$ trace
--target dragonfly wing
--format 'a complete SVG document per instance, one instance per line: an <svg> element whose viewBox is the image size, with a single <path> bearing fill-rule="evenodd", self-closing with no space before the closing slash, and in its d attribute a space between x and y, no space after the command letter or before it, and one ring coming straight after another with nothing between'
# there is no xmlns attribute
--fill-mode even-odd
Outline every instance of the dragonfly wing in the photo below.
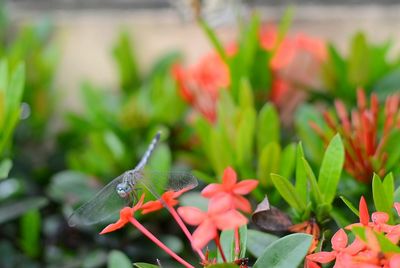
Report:
<svg viewBox="0 0 400 268"><path fill-rule="evenodd" d="M123 175L121 175L109 183L102 189L90 200L81 206L76 210L73 213L69 218L68 223L70 226L83 225L88 225L93 224L109 219L116 216L120 209L127 204L128 200L121 198L116 191L116 186L121 182Z"/></svg>
<svg viewBox="0 0 400 268"><path fill-rule="evenodd" d="M184 188L191 189L195 188L198 184L197 178L189 172L157 172L144 170L139 173L135 176L136 183L139 185L141 184L154 195L157 199L166 191L170 190L174 191L178 191L184 189Z"/></svg>

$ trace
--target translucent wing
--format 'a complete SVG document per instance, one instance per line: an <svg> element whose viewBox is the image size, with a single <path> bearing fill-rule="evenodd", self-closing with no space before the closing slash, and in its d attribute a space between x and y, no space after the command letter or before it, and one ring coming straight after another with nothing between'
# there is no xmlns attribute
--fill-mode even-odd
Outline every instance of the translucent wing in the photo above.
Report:
<svg viewBox="0 0 400 268"><path fill-rule="evenodd" d="M166 191L170 190L174 191L178 191L185 188L190 189L195 188L198 184L197 178L189 172L160 172L144 170L137 173L135 175L136 184L140 187L142 184L155 198L159 199L162 194Z"/></svg>
<svg viewBox="0 0 400 268"><path fill-rule="evenodd" d="M73 213L69 218L68 223L70 226L83 225L88 225L97 223L115 217L115 216L123 206L127 205L129 200L121 198L116 191L116 187L121 181L124 175L120 175L108 184L102 189L90 200L77 209Z"/></svg>

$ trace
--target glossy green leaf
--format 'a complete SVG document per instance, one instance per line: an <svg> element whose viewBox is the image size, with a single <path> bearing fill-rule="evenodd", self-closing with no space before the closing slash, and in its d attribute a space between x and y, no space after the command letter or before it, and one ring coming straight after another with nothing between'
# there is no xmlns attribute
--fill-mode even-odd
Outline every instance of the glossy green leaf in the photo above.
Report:
<svg viewBox="0 0 400 268"><path fill-rule="evenodd" d="M243 78L240 82L239 101L239 106L241 109L242 110L249 109L253 109L254 107L254 101L253 90L251 87L251 85L248 79Z"/></svg>
<svg viewBox="0 0 400 268"><path fill-rule="evenodd" d="M348 65L349 71L348 69L349 80L351 84L357 86L361 86L361 87L366 85L369 77L369 73L371 64L368 51L368 48L365 36L363 33L359 32L354 36L352 41L351 48Z"/></svg>
<svg viewBox="0 0 400 268"><path fill-rule="evenodd" d="M388 215L392 215L392 208L394 199L393 195L394 191L394 180L392 175L390 174L385 177L384 181L382 181L380 177L376 174L374 174L372 182L372 188L374 203L375 207L377 211L384 212L388 213Z"/></svg>
<svg viewBox="0 0 400 268"><path fill-rule="evenodd" d="M302 160L307 176L309 184L310 184L311 192L311 193L314 198L316 202L316 203L320 204L324 203L323 200L324 200L318 185L318 183L315 176L313 171L306 159L303 156Z"/></svg>
<svg viewBox="0 0 400 268"><path fill-rule="evenodd" d="M235 259L235 237L234 230L226 230L221 233L220 238L220 242L227 261L232 263ZM239 243L240 251L238 257L242 259L245 255L246 250L247 232L247 227L246 225L239 227L239 235L240 239ZM218 262L222 262L223 261L219 251L218 250L217 257Z"/></svg>
<svg viewBox="0 0 400 268"><path fill-rule="evenodd" d="M257 259L253 267L256 268L277 268L298 267L305 257L310 246L311 245L312 237L311 235L303 234L297 233L299 234L292 234L284 237L274 242L269 246L265 250L263 254Z"/></svg>
<svg viewBox="0 0 400 268"><path fill-rule="evenodd" d="M269 180L271 172L272 173L276 173L279 171L280 155L281 150L279 145L277 143L273 142L266 145L264 149L262 151L259 157L258 162L257 173L257 177L260 182L261 186L263 186L270 185Z"/></svg>
<svg viewBox="0 0 400 268"><path fill-rule="evenodd" d="M139 268L159 268L159 266L147 263L134 263L134 265L133 263L134 267Z"/></svg>
<svg viewBox="0 0 400 268"><path fill-rule="evenodd" d="M251 166L252 157L253 153L253 146L255 127L256 113L253 108L247 108L249 109L242 110L241 119L237 128L236 139L236 157L237 165L243 169L248 166Z"/></svg>
<svg viewBox="0 0 400 268"><path fill-rule="evenodd" d="M26 213L21 217L20 222L20 230L21 234L20 241L21 247L25 253L27 255L33 258L37 257L40 253L40 239L41 223L41 219L40 214L38 210L31 210Z"/></svg>
<svg viewBox="0 0 400 268"><path fill-rule="evenodd" d="M3 179L7 178L10 171L12 167L12 161L9 159L3 159L0 163L0 180Z"/></svg>
<svg viewBox="0 0 400 268"><path fill-rule="evenodd" d="M308 201L308 189L307 176L303 162L302 158L304 158L304 154L301 141L299 142L296 149L296 162L295 179L296 177L295 183L295 187L296 191L303 203L307 203Z"/></svg>
<svg viewBox="0 0 400 268"><path fill-rule="evenodd" d="M331 203L335 197L336 192L343 166L344 162L344 149L342 141L338 133L330 142L325 152L322 162L319 174L318 181L318 185L321 192L326 203Z"/></svg>
<svg viewBox="0 0 400 268"><path fill-rule="evenodd" d="M201 19L198 20L199 24L205 33L220 56L224 61L225 62L227 62L227 56L224 48L217 36L214 30L209 26L205 20Z"/></svg>
<svg viewBox="0 0 400 268"><path fill-rule="evenodd" d="M305 210L306 206L306 203L302 202L302 201L295 188L287 179L279 175L271 173L271 178L274 185L278 191L284 199L291 207L299 212Z"/></svg>
<svg viewBox="0 0 400 268"><path fill-rule="evenodd" d="M263 232L256 230L249 229L247 232L247 249L252 255L256 257L260 257L267 247L274 242L279 239L279 237L275 235L264 232Z"/></svg>
<svg viewBox="0 0 400 268"><path fill-rule="evenodd" d="M275 142L275 143L279 144L280 138L280 123L278 114L274 106L270 103L266 103L262 108L259 113L257 121L257 125L258 129L256 133L257 133L257 146L259 154L264 149L267 144Z"/></svg>
<svg viewBox="0 0 400 268"><path fill-rule="evenodd" d="M122 32L119 36L118 40L113 49L113 55L117 65L119 73L120 84L121 88L125 91L133 91L138 87L140 82L140 78L137 64L135 55L132 50L132 45L129 36L126 32Z"/></svg>
<svg viewBox="0 0 400 268"><path fill-rule="evenodd" d="M351 211L358 217L359 217L359 212L357 208L349 201L351 200L349 200L343 196L340 196L340 197L342 200Z"/></svg>
<svg viewBox="0 0 400 268"><path fill-rule="evenodd" d="M284 177L289 179L292 175L295 166L296 158L296 146L293 142L284 148L281 154L281 157L279 165L279 174Z"/></svg>
<svg viewBox="0 0 400 268"><path fill-rule="evenodd" d="M385 253L400 253L400 247L395 244L388 239L383 233L379 233L375 232L375 234L376 236L382 252Z"/></svg>
<svg viewBox="0 0 400 268"><path fill-rule="evenodd" d="M132 263L129 259L123 252L116 250L112 250L109 255L108 258L107 267L110 268L133 268Z"/></svg>

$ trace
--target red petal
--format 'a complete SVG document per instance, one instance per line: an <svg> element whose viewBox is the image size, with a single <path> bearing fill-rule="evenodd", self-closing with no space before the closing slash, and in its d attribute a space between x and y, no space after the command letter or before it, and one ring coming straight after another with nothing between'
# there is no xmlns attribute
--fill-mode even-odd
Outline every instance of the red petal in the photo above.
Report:
<svg viewBox="0 0 400 268"><path fill-rule="evenodd" d="M259 182L256 180L248 179L250 180L245 180L238 183L233 187L233 193L241 195L244 195L250 193L252 190L256 188Z"/></svg>
<svg viewBox="0 0 400 268"><path fill-rule="evenodd" d="M120 210L120 219L123 221L128 222L131 217L133 217L133 214L135 210L133 208L129 207L125 207Z"/></svg>
<svg viewBox="0 0 400 268"><path fill-rule="evenodd" d="M400 267L400 254L396 254L394 255L390 258L390 262L389 263L390 267L394 268L396 267Z"/></svg>
<svg viewBox="0 0 400 268"><path fill-rule="evenodd" d="M237 175L233 168L229 167L225 169L224 172L222 180L223 183L222 183L225 190L230 190L236 183L237 179Z"/></svg>
<svg viewBox="0 0 400 268"><path fill-rule="evenodd" d="M359 204L359 213L360 223L365 226L367 226L370 218L369 219L369 214L367 205L364 197L362 195Z"/></svg>
<svg viewBox="0 0 400 268"><path fill-rule="evenodd" d="M237 195L237 196L234 197L234 204L235 208L236 208L242 211L247 213L251 213L251 209L252 210L250 202L245 198Z"/></svg>
<svg viewBox="0 0 400 268"><path fill-rule="evenodd" d="M146 214L159 210L163 208L163 206L160 201L156 200L158 201L150 201L146 203L141 207L142 213L142 214Z"/></svg>
<svg viewBox="0 0 400 268"><path fill-rule="evenodd" d="M348 240L348 239L347 235L343 229L339 229L331 239L332 247L335 251L338 251L343 249L347 246Z"/></svg>
<svg viewBox="0 0 400 268"><path fill-rule="evenodd" d="M208 209L208 214L218 214L226 211L235 207L234 201L231 195L225 193L221 193L211 198L209 202Z"/></svg>
<svg viewBox="0 0 400 268"><path fill-rule="evenodd" d="M389 215L387 213L383 212L375 212L371 214L372 221L376 224L383 224L387 222L388 222L389 218Z"/></svg>
<svg viewBox="0 0 400 268"><path fill-rule="evenodd" d="M223 230L234 229L239 227L248 223L248 219L236 210L229 210L229 211L213 217L215 223L218 229Z"/></svg>
<svg viewBox="0 0 400 268"><path fill-rule="evenodd" d="M201 249L206 246L208 242L214 238L217 234L216 226L215 226L213 222L209 220L205 220L194 232L192 236L193 240L192 241L192 247L195 249Z"/></svg>
<svg viewBox="0 0 400 268"><path fill-rule="evenodd" d="M179 207L177 210L179 214L185 222L191 225L198 225L206 219L206 213L195 207Z"/></svg>
<svg viewBox="0 0 400 268"><path fill-rule="evenodd" d="M143 193L140 198L136 205L133 207L133 210L136 211L140 209L143 203L145 196L145 194Z"/></svg>
<svg viewBox="0 0 400 268"><path fill-rule="evenodd" d="M305 262L305 263L304 267L307 268L320 268L320 266L316 263L310 260L306 259Z"/></svg>
<svg viewBox="0 0 400 268"><path fill-rule="evenodd" d="M332 261L336 258L336 253L334 252L319 252L307 256L306 258L309 260L316 262L321 263L323 264L328 263Z"/></svg>
<svg viewBox="0 0 400 268"><path fill-rule="evenodd" d="M221 184L212 183L207 186L201 191L201 195L204 197L209 198L219 193L224 191L224 190Z"/></svg>
<svg viewBox="0 0 400 268"><path fill-rule="evenodd" d="M104 234L107 233L112 232L121 228L129 221L124 221L120 219L115 223L110 224L103 229L100 233L100 234Z"/></svg>
<svg viewBox="0 0 400 268"><path fill-rule="evenodd" d="M352 243L345 249L345 252L351 255L355 255L366 248L365 242L356 237Z"/></svg>

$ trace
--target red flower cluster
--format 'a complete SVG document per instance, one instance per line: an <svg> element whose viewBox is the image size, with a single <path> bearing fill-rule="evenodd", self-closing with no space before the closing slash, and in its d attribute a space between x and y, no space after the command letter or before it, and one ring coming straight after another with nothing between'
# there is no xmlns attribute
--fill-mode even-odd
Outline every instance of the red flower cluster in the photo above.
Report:
<svg viewBox="0 0 400 268"><path fill-rule="evenodd" d="M291 36L286 36L282 41L278 40L278 33L276 27L272 25L265 25L260 32L260 44L265 49L273 52L273 57L270 62L270 66L273 76L272 88L270 97L273 102L283 109L283 117L287 114L291 114L299 102L304 98L305 94L304 90L298 89L317 88L321 87L320 73L322 64L327 60L327 52L325 44L321 39L311 37L301 33Z"/></svg>
<svg viewBox="0 0 400 268"><path fill-rule="evenodd" d="M229 69L217 53L213 52L205 56L196 64L186 69L185 69L179 64L174 65L172 71L173 76L178 83L180 94L185 101L192 105L194 109L201 113L209 122L214 123L216 119L216 109L215 109L219 94L219 90L228 88L230 81Z"/></svg>
<svg viewBox="0 0 400 268"><path fill-rule="evenodd" d="M349 230L355 226L362 226L365 230L366 236L366 240L356 237L354 241L348 246L348 236L343 229L339 229L331 239L332 247L332 252L327 252L323 251L306 256L306 265L310 268L315 268L320 267L317 263L325 264L335 260L335 268L381 268L379 267L391 268L400 267L400 253L392 252L383 252L380 245L376 234L383 234L395 245L400 241L400 225L391 225L387 224L389 217L387 213L381 212L376 212L372 214L372 223L370 219L367 206L364 198L362 197L359 204L360 222L346 227ZM400 203L395 203L395 207L398 213L400 212Z"/></svg>
<svg viewBox="0 0 400 268"><path fill-rule="evenodd" d="M370 183L374 172L383 177L387 171L385 167L388 154L383 150L389 135L393 129L400 128L400 112L399 107L400 99L400 95L394 95L387 98L384 109L384 126L382 136L378 138L380 131L378 123L379 109L379 103L376 95L372 93L370 101L370 107L367 107L367 102L365 94L360 88L357 92L358 109L352 111L350 118L343 102L339 100L335 101L336 112L340 121L339 123L327 110L324 114L324 118L328 126L333 133L340 133L345 147L345 154L346 160L344 166L348 173L358 180L365 183ZM325 142L327 144L332 136L328 132L324 132L315 122L310 122L311 126Z"/></svg>
<svg viewBox="0 0 400 268"><path fill-rule="evenodd" d="M224 171L223 184L211 184L203 190L202 195L210 199L208 211L204 212L195 207L178 207L178 214L174 208L179 203L177 199L180 195L189 190L189 188L178 191L166 191L159 200L151 201L143 204L144 198L144 193L137 204L133 208L127 207L123 208L120 212L120 219L115 223L109 225L99 234L103 234L117 230L130 223L171 256L186 267L193 267L161 242L149 231L134 218L135 212L140 211L145 214L159 210L166 207L187 237L193 248L198 254L205 265L211 263L201 250L210 240L215 239L224 261L225 259L219 240L219 235L218 230L236 229L248 222L247 218L240 213L237 209L247 212L252 211L248 200L241 196L250 193L257 185L259 181L253 180L245 180L237 183L237 177L235 171L229 167ZM198 226L192 236L188 230L182 220L182 219L189 224ZM239 249L239 244L237 241L237 246Z"/></svg>
<svg viewBox="0 0 400 268"><path fill-rule="evenodd" d="M270 99L282 107L293 107L298 102L299 98L293 98L293 92L297 95L302 91L297 90L302 87L310 87L314 88L319 86L319 80L315 78L320 70L321 65L325 60L327 56L325 45L323 41L305 35L300 33L292 37L287 37L279 43L276 27L272 26L265 26L260 31L259 37L260 47L273 53L273 56L270 62L270 67L273 73L273 79ZM190 104L194 109L202 114L209 122L214 123L216 119L216 105L219 95L220 89L227 89L230 85L230 74L228 66L223 61L215 51L205 56L196 64L185 69L180 64L176 64L172 70L173 76L177 82L180 93L184 100ZM226 52L228 56L232 56L236 54L238 46L234 43L226 47ZM297 100L291 105L288 101L288 95L290 101Z"/></svg>
<svg viewBox="0 0 400 268"><path fill-rule="evenodd" d="M222 180L222 184L211 184L204 188L202 192L203 196L210 199L207 213L203 212L195 207L182 207L178 208L178 212L185 222L191 225L199 225L193 235L192 247L196 249L201 249L206 246L209 241L218 237L218 230L222 230L235 229L247 223L248 219L240 213L237 209L247 212L251 212L251 207L249 201L241 196L251 192L258 184L258 180L245 180L237 183L237 176L234 170L230 167L225 169Z"/></svg>

